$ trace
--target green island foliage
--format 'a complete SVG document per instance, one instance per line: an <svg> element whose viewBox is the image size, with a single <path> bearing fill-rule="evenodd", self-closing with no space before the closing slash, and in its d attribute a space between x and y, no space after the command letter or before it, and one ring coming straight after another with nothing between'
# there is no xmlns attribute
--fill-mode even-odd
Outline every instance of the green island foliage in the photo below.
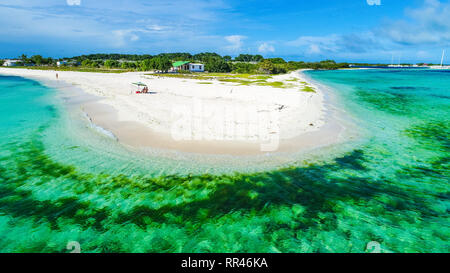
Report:
<svg viewBox="0 0 450 273"><path fill-rule="evenodd" d="M315 89L310 86L306 85L300 90L303 92L311 92L315 93L316 92Z"/></svg>
<svg viewBox="0 0 450 273"><path fill-rule="evenodd" d="M277 88L292 88L296 86L293 84L280 81L267 81L273 78L272 76L259 74L252 74L244 73L240 74L226 73L195 73L187 72L185 73L167 73L169 74L160 73L146 74L146 75L154 77L179 78L177 79L189 79L202 80L202 82L198 82L198 84L212 84L213 79L223 83L230 83L249 86L249 85L266 86Z"/></svg>
<svg viewBox="0 0 450 273"><path fill-rule="evenodd" d="M246 73L254 74L257 73L257 66L256 64L248 63L232 63L232 72L241 74Z"/></svg>
<svg viewBox="0 0 450 273"><path fill-rule="evenodd" d="M205 52L193 55L189 53L163 53L156 55L142 54L144 55L128 54L94 54L56 59L50 58L45 58L40 55L35 55L28 57L24 54L18 58L23 61L24 66L31 67L52 67L56 70L66 70L65 67L71 67L73 71L80 71L90 69L96 70L153 71L167 72L175 61L182 61L197 62L205 64L205 70L211 73L224 73L247 74L281 74L300 69L313 69L317 70L321 69L326 70L349 68L349 63L337 63L331 60L320 61L320 62L287 61L282 58L270 58L264 59L262 55L241 54L235 57L228 56L222 56L216 53ZM64 61L64 63L57 68L57 61Z"/></svg>
<svg viewBox="0 0 450 273"><path fill-rule="evenodd" d="M205 63L205 70L211 72L231 72L232 69L229 63L229 62L224 61L223 59L215 58L209 58Z"/></svg>
<svg viewBox="0 0 450 273"><path fill-rule="evenodd" d="M14 67L9 67L7 68L16 69L20 69L41 70L63 71L84 72L106 73L120 73L131 72L135 70L115 69L97 68L93 67L71 66L59 66L61 67L53 66L12 66Z"/></svg>
<svg viewBox="0 0 450 273"><path fill-rule="evenodd" d="M262 62L260 61L264 60L263 56L259 55L241 54L235 58L235 61L240 62Z"/></svg>
<svg viewBox="0 0 450 273"><path fill-rule="evenodd" d="M158 56L151 59L147 59L139 63L139 70L144 71L154 70L166 72L172 67L172 63L169 58L168 58L164 56Z"/></svg>

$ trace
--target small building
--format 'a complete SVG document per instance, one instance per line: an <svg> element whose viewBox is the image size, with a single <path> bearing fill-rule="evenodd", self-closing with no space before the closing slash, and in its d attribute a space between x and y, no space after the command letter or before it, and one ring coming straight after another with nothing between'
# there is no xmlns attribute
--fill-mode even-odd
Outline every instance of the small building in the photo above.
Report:
<svg viewBox="0 0 450 273"><path fill-rule="evenodd" d="M10 66L8 67L15 66L19 66L23 64L24 63L20 60L14 60L6 59L8 60L4 60L3 66Z"/></svg>
<svg viewBox="0 0 450 273"><path fill-rule="evenodd" d="M58 67L63 66L69 65L68 64L68 62L64 60L62 61L58 61L57 64Z"/></svg>
<svg viewBox="0 0 450 273"><path fill-rule="evenodd" d="M203 72L205 71L204 67L205 68L204 64L198 63L193 63L186 61L179 61L174 63L173 62L173 66L171 69L172 72L184 71L197 72Z"/></svg>

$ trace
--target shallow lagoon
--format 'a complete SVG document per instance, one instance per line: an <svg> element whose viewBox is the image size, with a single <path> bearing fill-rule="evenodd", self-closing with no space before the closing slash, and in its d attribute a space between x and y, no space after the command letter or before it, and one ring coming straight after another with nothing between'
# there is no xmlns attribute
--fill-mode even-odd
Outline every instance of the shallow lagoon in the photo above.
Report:
<svg viewBox="0 0 450 273"><path fill-rule="evenodd" d="M186 166L176 167L170 159L134 157L134 153L92 130L79 130L85 123L72 126L77 119L65 111L56 92L33 81L15 77L0 77L0 128L2 132L0 143L0 252L66 252L67 241L79 241L83 252L364 252L369 241L379 242L382 252L448 252L450 230L449 211L450 107L450 73L442 71L420 70L350 70L306 72L312 79L333 88L338 102L355 121L363 134L363 138L326 151L327 156L318 156L286 168L252 173L224 174L186 174Z"/></svg>

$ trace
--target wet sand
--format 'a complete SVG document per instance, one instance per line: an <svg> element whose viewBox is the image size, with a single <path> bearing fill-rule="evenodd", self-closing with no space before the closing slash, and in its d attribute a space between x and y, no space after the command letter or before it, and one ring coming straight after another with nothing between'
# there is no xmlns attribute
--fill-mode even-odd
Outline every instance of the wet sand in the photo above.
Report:
<svg viewBox="0 0 450 273"><path fill-rule="evenodd" d="M191 153L217 155L255 155L285 153L296 153L313 149L337 143L345 139L344 135L345 127L338 119L334 110L328 109L326 111L324 125L321 126L319 130L305 133L293 138L287 139L280 139L279 146L275 151L267 152L261 150L261 142L257 141L195 140L174 140L171 135L157 132L138 122L124 121L120 121L118 117L117 112L112 106L102 103L101 98L86 93L79 88L71 86L65 86L63 89L60 85L55 87L65 91L70 96L66 96L67 102L71 107L79 108L88 116L92 123L112 133L122 144L136 148L153 148ZM326 104L330 106L328 101L327 99Z"/></svg>
<svg viewBox="0 0 450 273"><path fill-rule="evenodd" d="M168 131L156 130L140 120L127 120L121 117L118 109L109 103L105 97L86 92L82 85L77 85L72 82L64 80L49 79L48 72L44 78L41 74L23 73L26 77L38 80L49 86L60 90L69 108L79 109L85 113L88 121L112 133L118 141L124 145L134 148L152 148L198 154L223 155L239 155L246 156L268 154L289 154L307 151L337 143L346 139L345 134L346 128L338 112L329 100L324 98L320 104L324 110L320 117L316 117L315 121L308 126L298 127L300 132L290 131L287 138L284 133L268 141L256 140L175 140ZM308 80L308 84L313 85L321 96L327 96L322 88ZM268 151L261 146L271 144L275 148ZM293 120L300 120L304 117L289 116ZM116 102L120 102L120 98L115 98ZM300 73L301 80L306 80ZM316 106L317 102L307 107ZM301 113L293 111L293 115ZM288 123L286 128L290 129ZM0 73L5 72L4 68ZM152 108L147 110L151 112Z"/></svg>

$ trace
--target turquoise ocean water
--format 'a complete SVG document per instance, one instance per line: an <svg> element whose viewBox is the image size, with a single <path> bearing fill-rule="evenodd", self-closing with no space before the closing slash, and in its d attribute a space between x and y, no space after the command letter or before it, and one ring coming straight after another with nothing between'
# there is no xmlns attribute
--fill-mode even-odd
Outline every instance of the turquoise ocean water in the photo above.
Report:
<svg viewBox="0 0 450 273"><path fill-rule="evenodd" d="M423 70L349 70L345 71L312 71L306 73L312 79L331 88L337 102L355 122L362 137L328 150L328 155L281 169L254 173L206 174L179 172L169 159L139 157L108 137L86 127L86 123L67 111L59 93L34 81L16 77L0 77L0 252L67 252L67 241L79 241L83 252L365 252L369 242L377 242L382 252L449 252L450 223L449 219L450 105L450 72Z"/></svg>

